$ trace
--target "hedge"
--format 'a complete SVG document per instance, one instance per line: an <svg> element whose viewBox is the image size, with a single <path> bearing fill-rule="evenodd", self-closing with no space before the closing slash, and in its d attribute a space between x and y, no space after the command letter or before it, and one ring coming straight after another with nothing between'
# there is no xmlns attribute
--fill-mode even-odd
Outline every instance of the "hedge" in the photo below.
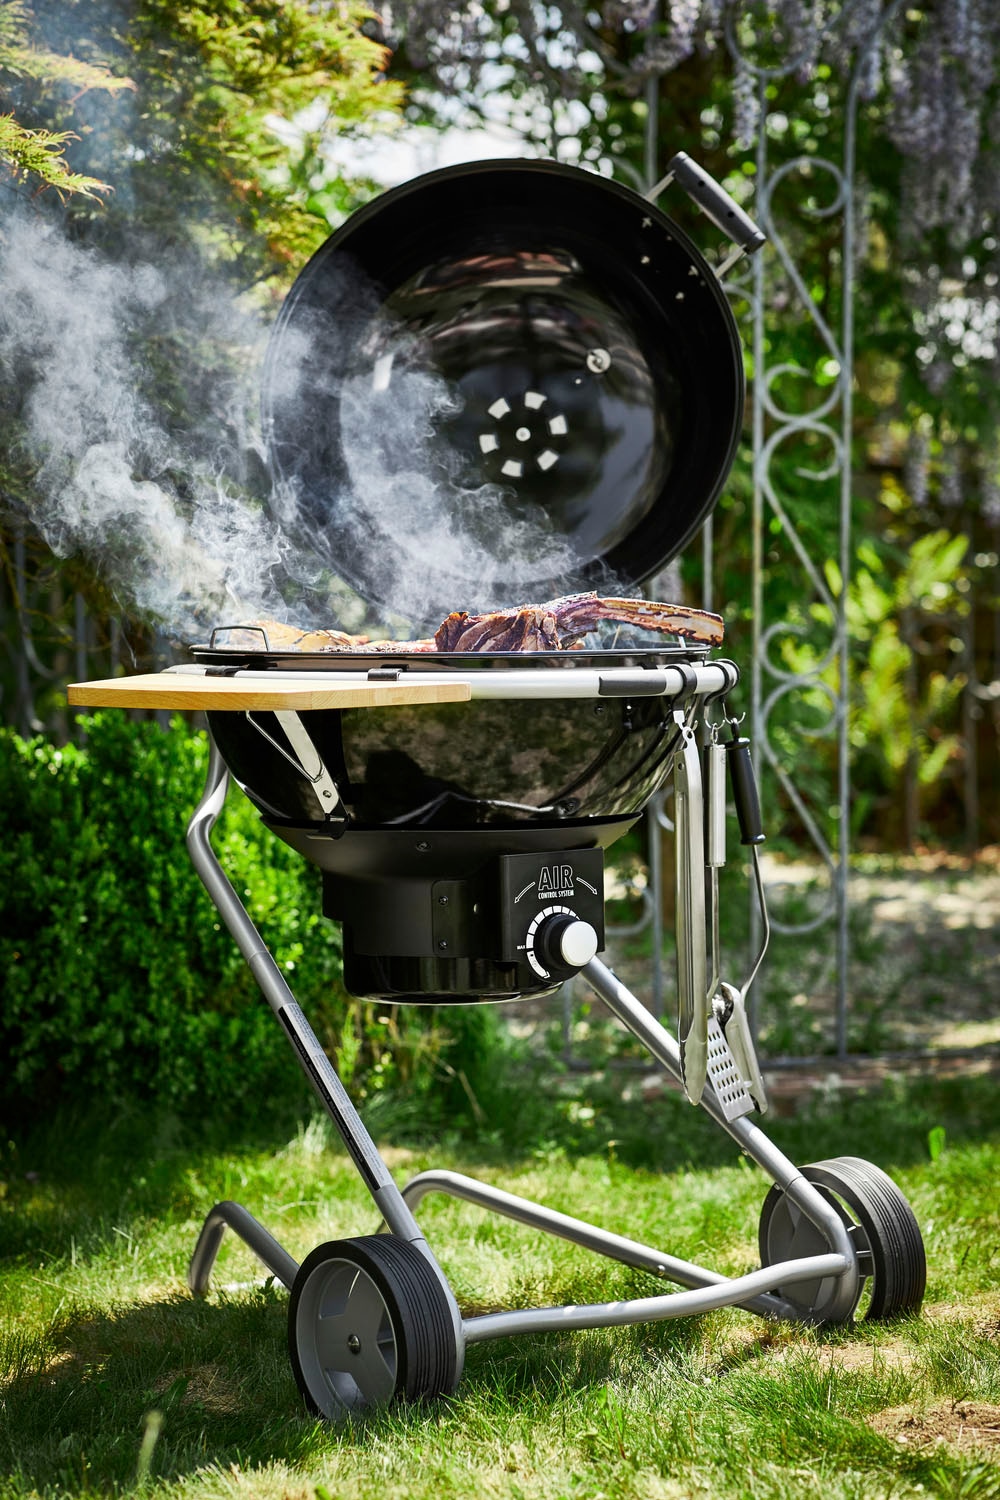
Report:
<svg viewBox="0 0 1000 1500"><path fill-rule="evenodd" d="M87 719L85 744L61 746L0 730L0 1052L5 1062L0 1101L5 1113L61 1100L158 1098L179 1111L258 1109L266 1099L310 1096L286 1041L193 870L184 847L186 820L201 795L207 766L207 738L178 720L169 729L109 712ZM456 1012L364 1005L347 997L342 987L339 928L322 917L319 873L266 830L246 798L231 790L212 840L226 870L355 1099L390 1086L445 1094L461 1109L467 1092L455 1083L483 1069L493 1031L482 1006Z"/></svg>

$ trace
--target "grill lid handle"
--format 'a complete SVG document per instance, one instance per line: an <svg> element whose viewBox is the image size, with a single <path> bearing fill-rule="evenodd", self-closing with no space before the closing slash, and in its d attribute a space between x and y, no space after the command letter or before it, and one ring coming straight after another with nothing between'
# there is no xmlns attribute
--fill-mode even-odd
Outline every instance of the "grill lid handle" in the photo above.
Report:
<svg viewBox="0 0 1000 1500"><path fill-rule="evenodd" d="M707 171L684 152L679 152L669 161L667 173L645 197L654 202L675 179L689 197L737 248L715 271L719 279L744 255L754 255L766 242L766 235L749 216Z"/></svg>
<svg viewBox="0 0 1000 1500"><path fill-rule="evenodd" d="M223 642L219 637L235 634L251 634L261 636L263 643L263 650L267 653L271 652L271 646L266 629L262 626L251 624L216 626L211 631L209 642L209 649L233 647L234 642L230 641ZM245 647L246 642L237 642L239 647Z"/></svg>

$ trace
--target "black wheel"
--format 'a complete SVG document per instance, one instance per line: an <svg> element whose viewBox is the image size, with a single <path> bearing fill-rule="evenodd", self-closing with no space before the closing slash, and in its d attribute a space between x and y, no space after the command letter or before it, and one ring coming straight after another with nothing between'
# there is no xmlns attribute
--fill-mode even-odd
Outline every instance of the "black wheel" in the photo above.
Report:
<svg viewBox="0 0 1000 1500"><path fill-rule="evenodd" d="M858 1255L860 1280L855 1290L842 1278L829 1278L791 1286L781 1294L801 1311L802 1320L815 1324L847 1322L852 1318L864 1294L866 1299L865 1318L870 1321L884 1321L920 1310L926 1282L926 1259L920 1230L909 1203L894 1182L879 1168L861 1158L841 1157L804 1166L801 1173L826 1196L847 1226ZM759 1240L762 1266L772 1265L801 1256L825 1253L830 1248L825 1236L776 1185L766 1196L760 1217Z"/></svg>
<svg viewBox="0 0 1000 1500"><path fill-rule="evenodd" d="M315 1414L333 1419L390 1403L396 1397L409 1400L433 1397L454 1389L461 1372L458 1342L450 1298L438 1272L415 1246L385 1234L325 1243L311 1252L300 1267L292 1288L289 1309L289 1349L292 1368L307 1405Z"/></svg>

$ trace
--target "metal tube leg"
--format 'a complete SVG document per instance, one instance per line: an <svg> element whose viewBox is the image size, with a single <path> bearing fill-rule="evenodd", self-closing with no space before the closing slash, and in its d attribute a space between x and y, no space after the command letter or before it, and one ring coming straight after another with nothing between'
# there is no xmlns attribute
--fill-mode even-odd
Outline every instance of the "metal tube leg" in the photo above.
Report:
<svg viewBox="0 0 1000 1500"><path fill-rule="evenodd" d="M848 1274L858 1275L856 1256L846 1228L833 1207L759 1128L744 1117L727 1121L711 1090L707 1090L700 1104L753 1160L757 1162L824 1234L832 1251L845 1257ZM679 1044L599 959L592 959L582 971L582 975L613 1012L678 1082L683 1082Z"/></svg>
<svg viewBox="0 0 1000 1500"><path fill-rule="evenodd" d="M290 1290L298 1270L298 1263L260 1223L241 1205L228 1200L218 1203L207 1215L189 1265L188 1282L192 1293L201 1294L207 1292L214 1263L227 1228L232 1228L285 1287Z"/></svg>
<svg viewBox="0 0 1000 1500"><path fill-rule="evenodd" d="M437 1192L471 1203L539 1231L565 1239L593 1252L618 1261L690 1289L715 1286L731 1287L731 1279L719 1273L577 1219L461 1174L439 1169L431 1169L418 1174L403 1187L403 1195L414 1209L428 1193ZM794 1319L797 1310L779 1294L767 1292L737 1304L764 1317Z"/></svg>
<svg viewBox="0 0 1000 1500"><path fill-rule="evenodd" d="M287 1033L303 1069L336 1128L390 1233L415 1245L427 1259L449 1302L460 1367L464 1354L463 1321L451 1287L433 1255L413 1215L279 969L234 890L211 846L210 833L225 801L229 773L214 741L209 736L210 756L205 790L187 828L187 847L197 873L248 964L264 996ZM271 1237L248 1215L238 1224L225 1218L255 1249L283 1281L295 1263L280 1249L277 1265L272 1264ZM206 1282L221 1236L220 1225L206 1223L190 1269L191 1278Z"/></svg>
<svg viewBox="0 0 1000 1500"><path fill-rule="evenodd" d="M214 742L212 742L206 790L187 827L187 846L196 871L249 966L263 994L289 1036L302 1067L336 1127L390 1232L412 1242L423 1241L423 1236L341 1082L275 962L230 883L210 844L210 833L224 803L229 774Z"/></svg>
<svg viewBox="0 0 1000 1500"><path fill-rule="evenodd" d="M465 1320L464 1331L467 1344L523 1332L540 1332L613 1327L685 1317L734 1305L742 1305L780 1285L784 1287L843 1273L844 1264L842 1256L833 1253L790 1260L728 1280L722 1285L705 1286L672 1294L610 1303L517 1310L481 1315Z"/></svg>

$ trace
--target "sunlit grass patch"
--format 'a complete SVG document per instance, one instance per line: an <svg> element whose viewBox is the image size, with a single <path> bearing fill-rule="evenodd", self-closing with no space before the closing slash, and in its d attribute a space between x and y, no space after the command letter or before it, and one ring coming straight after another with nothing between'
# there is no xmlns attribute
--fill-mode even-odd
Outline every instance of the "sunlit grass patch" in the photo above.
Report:
<svg viewBox="0 0 1000 1500"><path fill-rule="evenodd" d="M1000 1405L1000 1266L995 1201L1000 1132L981 1128L987 1100L973 1087L967 1101L976 1134L965 1130L956 1100L892 1088L861 1103L855 1119L843 1100L772 1131L799 1162L860 1147L895 1172L924 1228L930 1259L930 1317L825 1330L769 1324L737 1309L629 1328L501 1339L469 1348L464 1377L455 1395L425 1405L395 1407L334 1428L306 1414L286 1358L286 1294L233 1234L225 1238L207 1298L195 1299L185 1288L186 1265L204 1214L223 1196L239 1199L300 1259L323 1239L372 1233L379 1220L357 1175L324 1122L307 1122L274 1143L194 1142L156 1127L64 1132L19 1143L1 1209L0 1496L70 1500L133 1494L165 1500L327 1500L452 1500L491 1495L537 1500L685 1497L864 1500L937 1494L996 1500L997 1452L990 1436L990 1412ZM472 1175L732 1275L757 1264L757 1220L767 1185L762 1173L705 1138L694 1112L664 1100L647 1155L631 1161L616 1147L583 1152L552 1139L510 1156L455 1138L436 1150L419 1140L388 1150L399 1181L434 1164ZM468 1314L508 1307L608 1300L670 1290L647 1275L451 1199L432 1194L420 1205L419 1219ZM947 1120L944 1147L931 1157L926 1120ZM608 1103L607 1123L624 1138L628 1105Z"/></svg>

